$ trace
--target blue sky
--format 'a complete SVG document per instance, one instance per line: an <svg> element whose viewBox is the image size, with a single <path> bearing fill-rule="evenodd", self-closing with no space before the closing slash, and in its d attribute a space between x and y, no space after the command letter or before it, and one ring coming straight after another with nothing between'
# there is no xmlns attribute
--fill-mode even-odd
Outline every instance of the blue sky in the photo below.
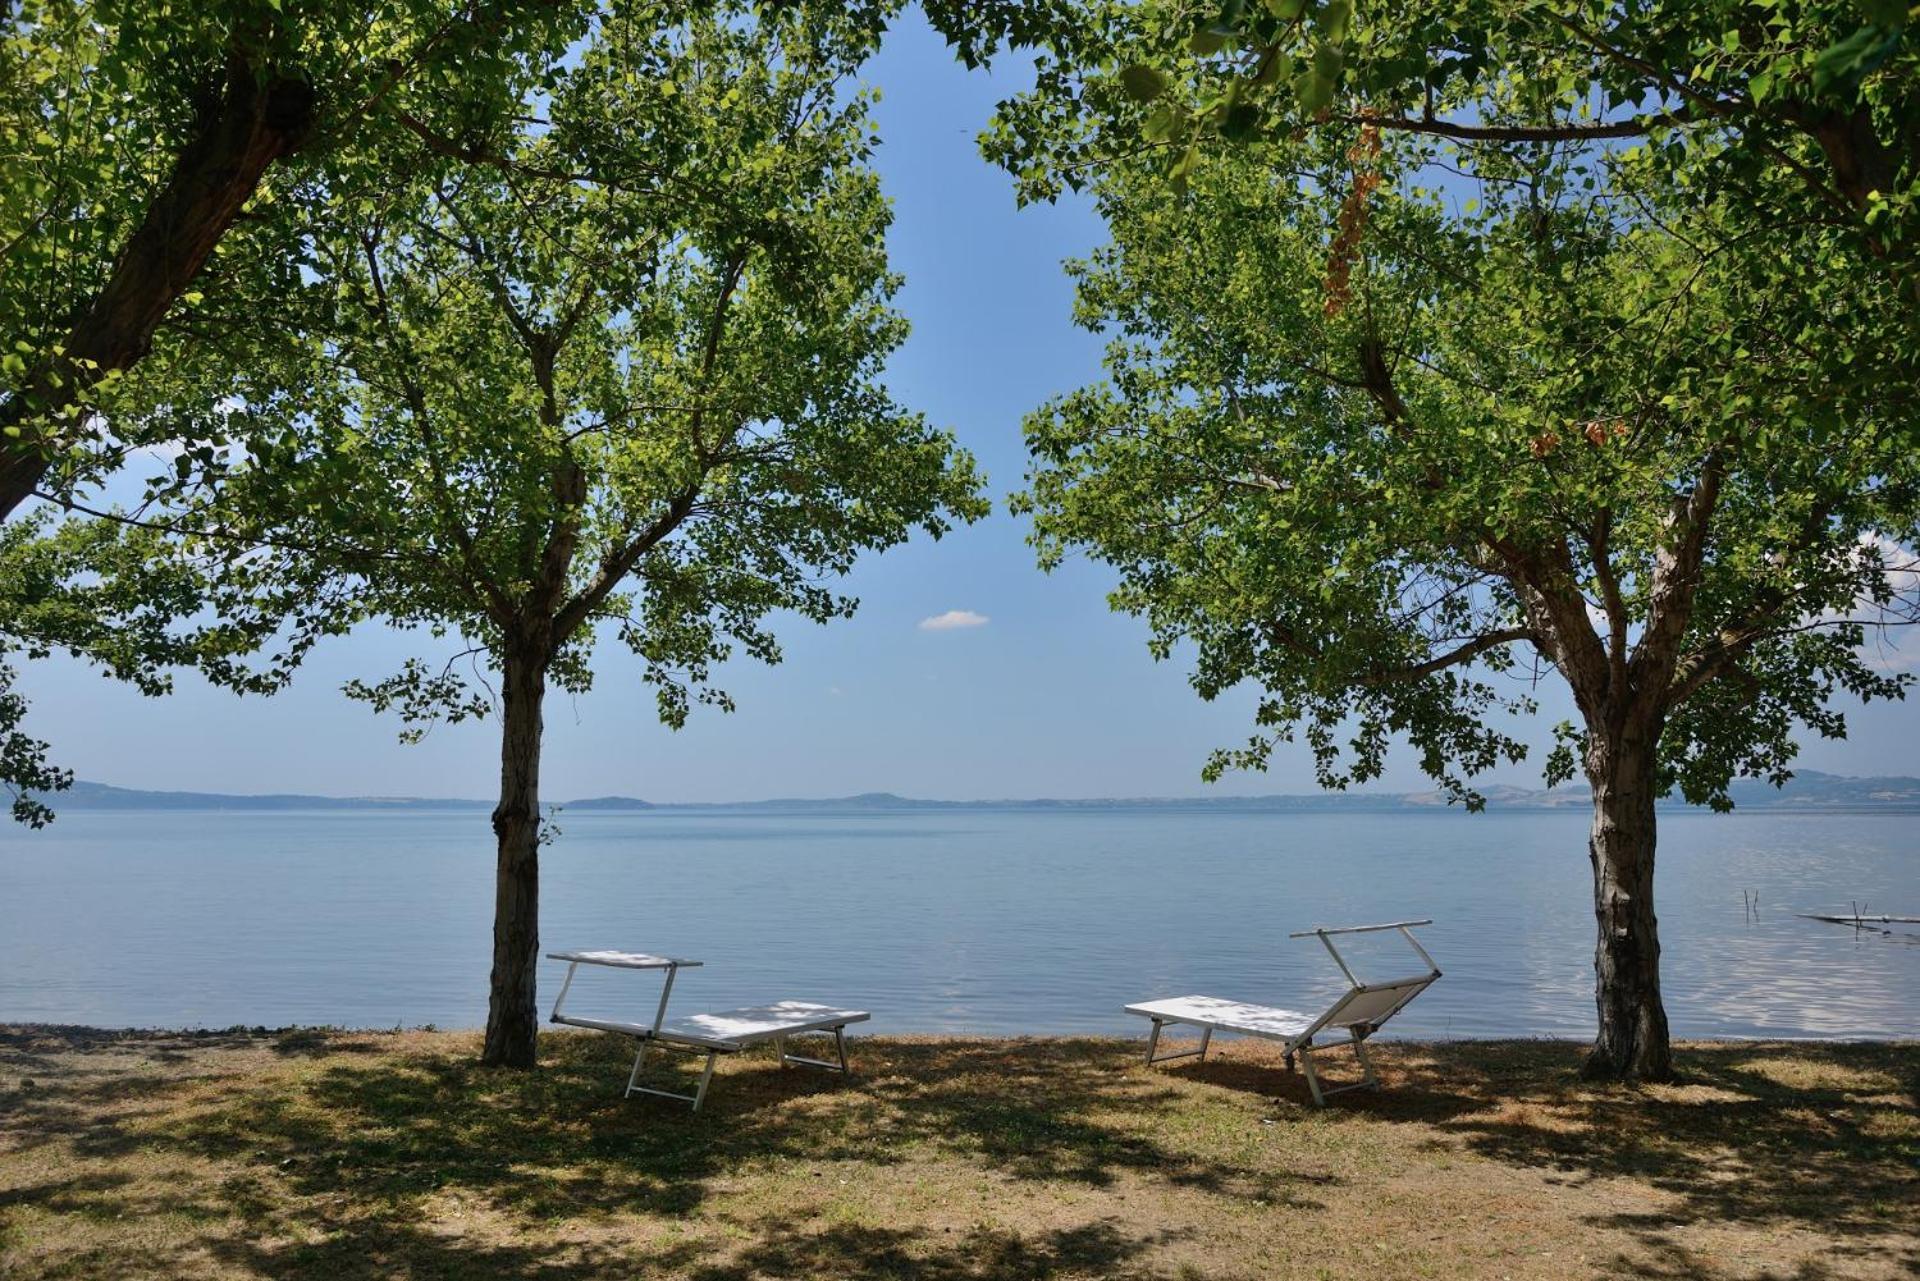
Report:
<svg viewBox="0 0 1920 1281"><path fill-rule="evenodd" d="M733 715L701 708L679 733L660 726L637 666L616 646L603 647L592 694L549 699L542 792L552 800L616 793L669 801L836 795L873 790L947 798L1199 795L1199 770L1210 748L1245 738L1252 695L1203 704L1190 690L1182 662L1152 662L1141 623L1107 612L1108 571L1081 561L1044 576L1035 569L1023 522L999 511L935 544L924 539L864 562L847 586L863 600L858 617L823 628L795 622L780 628L787 659L777 668L735 663L723 682L739 703ZM890 380L900 398L954 429L987 469L997 506L1024 473L1020 417L1050 396L1098 378L1100 340L1070 325L1071 291L1059 265L1102 241L1100 223L1083 204L1016 210L1007 178L980 159L974 141L998 100L1020 84L1017 59L992 75L965 72L915 15L894 32L867 77L882 88L880 169L897 211L890 246L914 334L893 362ZM34 701L32 727L81 778L143 788L486 797L498 774L494 724L438 728L418 747L398 744L396 724L339 695L342 681L391 673L422 641L370 628L317 654L292 689L270 700L240 700L185 677L172 697L154 701L61 659L30 665L21 683ZM1802 765L1848 774L1920 773L1911 709L1899 704L1857 710L1847 743L1808 743ZM1266 775L1234 775L1211 790L1232 794L1313 789L1308 752L1283 747ZM1544 685L1542 715L1522 735L1539 744L1533 762L1491 777L1535 786L1549 726L1570 713L1557 685ZM1428 786L1402 752L1383 785L1400 791ZM981 616L980 625L927 629L919 623L955 611Z"/></svg>

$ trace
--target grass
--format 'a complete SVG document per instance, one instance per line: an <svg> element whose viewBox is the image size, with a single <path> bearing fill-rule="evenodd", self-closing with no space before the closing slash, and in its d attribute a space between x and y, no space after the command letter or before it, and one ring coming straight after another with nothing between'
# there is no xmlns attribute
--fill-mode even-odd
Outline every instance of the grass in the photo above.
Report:
<svg viewBox="0 0 1920 1281"><path fill-rule="evenodd" d="M548 1035L536 1074L479 1069L472 1034L323 1032L172 1034L0 1027L0 1277L549 1278L906 1278L912 1281L1047 1281L1060 1278L1515 1277L1871 1278L1920 1275L1920 1045L1704 1044L1683 1049L1683 1083L1637 1090L1580 1083L1576 1047L1543 1041L1383 1045L1378 1055L1389 1088L1310 1109L1303 1081L1262 1044L1231 1043L1217 1059L1145 1070L1132 1043L1102 1040L858 1039L853 1080L743 1056L723 1064L705 1109L619 1097L628 1059L620 1041L591 1034Z"/></svg>

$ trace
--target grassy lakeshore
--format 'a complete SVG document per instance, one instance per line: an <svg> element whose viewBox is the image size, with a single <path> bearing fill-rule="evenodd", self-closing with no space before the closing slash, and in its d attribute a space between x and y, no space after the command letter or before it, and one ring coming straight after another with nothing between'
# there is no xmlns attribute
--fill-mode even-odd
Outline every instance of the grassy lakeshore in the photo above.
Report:
<svg viewBox="0 0 1920 1281"><path fill-rule="evenodd" d="M1914 1276L1920 1260L1920 1044L1701 1044L1681 1049L1685 1083L1634 1091L1579 1083L1576 1047L1552 1042L1383 1043L1385 1094L1347 1094L1319 1113L1265 1045L1231 1042L1217 1060L1145 1070L1124 1041L859 1038L853 1079L774 1066L769 1054L726 1061L701 1115L659 1100L623 1101L624 1042L591 1034L547 1035L541 1072L525 1075L476 1068L473 1033L134 1033L0 1027L0 1276L410 1277L907 1278L917 1281L1044 1281L1051 1278L1490 1277L1856 1278Z"/></svg>

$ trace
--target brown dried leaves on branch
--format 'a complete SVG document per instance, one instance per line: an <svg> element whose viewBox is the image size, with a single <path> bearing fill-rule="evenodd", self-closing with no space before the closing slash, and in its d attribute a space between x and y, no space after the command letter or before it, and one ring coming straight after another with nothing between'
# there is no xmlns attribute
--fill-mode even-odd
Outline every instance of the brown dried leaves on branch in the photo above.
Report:
<svg viewBox="0 0 1920 1281"><path fill-rule="evenodd" d="M1352 268L1356 260L1368 217L1370 196L1382 180L1374 165L1380 150L1380 130L1374 123L1363 124L1358 141L1348 150L1348 158L1354 169L1352 183L1338 215L1338 229L1331 246L1324 285L1324 313L1329 320L1339 315L1350 301Z"/></svg>

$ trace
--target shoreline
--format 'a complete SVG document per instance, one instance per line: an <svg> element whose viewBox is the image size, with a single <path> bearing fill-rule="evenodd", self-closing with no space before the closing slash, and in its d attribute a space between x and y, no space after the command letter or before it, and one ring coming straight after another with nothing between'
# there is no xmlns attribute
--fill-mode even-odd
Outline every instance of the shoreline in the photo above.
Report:
<svg viewBox="0 0 1920 1281"><path fill-rule="evenodd" d="M291 1036L482 1036L482 1025L459 1027L425 1024L407 1026L319 1024L234 1024L222 1026L117 1026L0 1019L0 1047L7 1039L31 1035L107 1040L251 1038L264 1039ZM986 1032L850 1031L845 1034L849 1043L867 1040L911 1044L964 1043L968 1044L1083 1043L1125 1046L1145 1041L1147 1035L1059 1032L1010 1033ZM1920 1049L1920 1031L1911 1036L1757 1034L1675 1035L1674 1047L1792 1046L1871 1046ZM1451 1036L1400 1036L1384 1032L1368 1042L1369 1046L1454 1047L1523 1045L1585 1047L1591 1037L1523 1033ZM617 1034L541 1022L540 1040L558 1036L597 1036L619 1038ZM1198 1039L1183 1035L1186 1030L1174 1028L1163 1039ZM1217 1033L1221 1045L1233 1043L1234 1033Z"/></svg>

